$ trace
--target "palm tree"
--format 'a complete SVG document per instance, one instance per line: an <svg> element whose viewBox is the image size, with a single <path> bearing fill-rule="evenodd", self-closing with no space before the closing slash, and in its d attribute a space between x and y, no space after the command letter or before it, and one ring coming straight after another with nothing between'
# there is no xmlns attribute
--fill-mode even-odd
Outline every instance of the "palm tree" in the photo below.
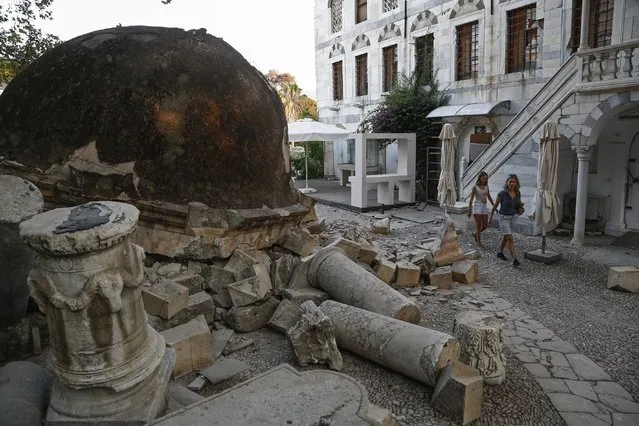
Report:
<svg viewBox="0 0 639 426"><path fill-rule="evenodd" d="M287 122L294 122L299 118L301 111L301 96L302 90L296 83L292 82L290 83L286 83L282 85L281 96Z"/></svg>

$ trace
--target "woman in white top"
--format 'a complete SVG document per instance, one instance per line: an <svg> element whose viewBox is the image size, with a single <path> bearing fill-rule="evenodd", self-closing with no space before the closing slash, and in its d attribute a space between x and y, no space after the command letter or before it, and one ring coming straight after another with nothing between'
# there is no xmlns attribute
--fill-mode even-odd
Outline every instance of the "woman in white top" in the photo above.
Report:
<svg viewBox="0 0 639 426"><path fill-rule="evenodd" d="M476 226L476 230L473 234L478 247L483 248L480 237L481 232L482 232L488 228L488 217L489 211L487 206L487 202L490 201L491 205L495 205L490 194L488 183L488 174L483 170L479 175L475 185L471 191L469 203L468 217L470 217L473 213Z"/></svg>

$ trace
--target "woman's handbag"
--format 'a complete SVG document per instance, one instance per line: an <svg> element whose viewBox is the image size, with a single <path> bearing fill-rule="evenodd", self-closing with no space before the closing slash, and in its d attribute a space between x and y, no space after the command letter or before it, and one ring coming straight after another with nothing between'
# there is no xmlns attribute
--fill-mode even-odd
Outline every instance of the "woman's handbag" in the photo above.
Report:
<svg viewBox="0 0 639 426"><path fill-rule="evenodd" d="M520 202L517 207L517 215L521 216L522 215L523 215L525 211L523 202Z"/></svg>

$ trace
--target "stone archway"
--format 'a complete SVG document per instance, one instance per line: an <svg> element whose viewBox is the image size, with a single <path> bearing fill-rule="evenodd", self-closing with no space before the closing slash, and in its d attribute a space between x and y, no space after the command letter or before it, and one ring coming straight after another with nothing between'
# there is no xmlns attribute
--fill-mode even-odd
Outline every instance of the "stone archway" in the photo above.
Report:
<svg viewBox="0 0 639 426"><path fill-rule="evenodd" d="M410 32L413 32L425 28L427 28L438 23L437 16L428 10L427 10L418 14L411 25Z"/></svg>
<svg viewBox="0 0 639 426"><path fill-rule="evenodd" d="M453 19L460 16L477 11L485 9L485 4L484 6L483 0L458 0L450 14L448 19Z"/></svg>

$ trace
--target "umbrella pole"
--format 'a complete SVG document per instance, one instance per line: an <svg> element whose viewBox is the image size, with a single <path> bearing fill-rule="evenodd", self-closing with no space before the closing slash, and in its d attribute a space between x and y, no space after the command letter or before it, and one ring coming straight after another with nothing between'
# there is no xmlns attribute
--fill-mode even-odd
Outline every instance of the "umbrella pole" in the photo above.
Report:
<svg viewBox="0 0 639 426"><path fill-rule="evenodd" d="M544 254L545 254L546 248L546 235L545 226L542 226L542 242L541 253Z"/></svg>
<svg viewBox="0 0 639 426"><path fill-rule="evenodd" d="M304 146L305 152L305 186L308 191L308 156L307 143L309 142L305 142Z"/></svg>

